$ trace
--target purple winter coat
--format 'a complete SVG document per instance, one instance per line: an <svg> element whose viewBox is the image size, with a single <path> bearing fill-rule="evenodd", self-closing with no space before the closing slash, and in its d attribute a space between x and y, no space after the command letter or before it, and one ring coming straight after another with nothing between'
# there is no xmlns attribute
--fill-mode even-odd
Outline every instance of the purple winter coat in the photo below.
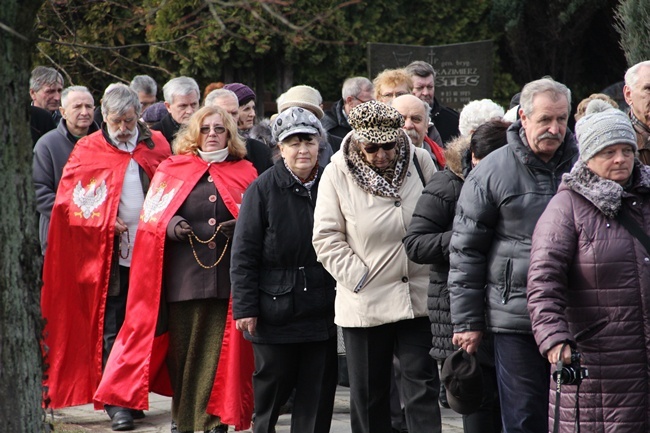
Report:
<svg viewBox="0 0 650 433"><path fill-rule="evenodd" d="M551 201L538 222L533 236L527 296L533 331L542 355L561 342L568 341L582 354L582 365L588 368L589 376L580 386L580 425L583 432L650 432L650 253L615 218L622 206L646 233L650 233L650 168L635 160L632 186L624 190L617 183L598 177L580 161L564 178L558 193ZM574 432L576 385L563 385L560 406L560 432ZM553 430L555 403L555 384L551 382L549 416L549 431Z"/></svg>

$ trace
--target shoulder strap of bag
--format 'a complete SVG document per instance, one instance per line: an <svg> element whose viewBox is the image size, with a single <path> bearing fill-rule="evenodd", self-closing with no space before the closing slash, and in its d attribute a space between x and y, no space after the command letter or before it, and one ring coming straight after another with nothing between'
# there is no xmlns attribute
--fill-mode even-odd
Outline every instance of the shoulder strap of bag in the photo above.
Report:
<svg viewBox="0 0 650 433"><path fill-rule="evenodd" d="M642 243L648 253L650 253L650 238L641 228L622 207L616 219L621 223L625 229Z"/></svg>
<svg viewBox="0 0 650 433"><path fill-rule="evenodd" d="M418 174L423 185L424 186L426 186L426 182L421 168L417 157L415 153L414 152L413 159L414 165Z"/></svg>

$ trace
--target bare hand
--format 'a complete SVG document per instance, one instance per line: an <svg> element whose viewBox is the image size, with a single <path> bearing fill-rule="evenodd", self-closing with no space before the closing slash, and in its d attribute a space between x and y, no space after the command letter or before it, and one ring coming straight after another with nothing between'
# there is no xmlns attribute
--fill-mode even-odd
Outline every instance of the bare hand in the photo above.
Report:
<svg viewBox="0 0 650 433"><path fill-rule="evenodd" d="M231 219L231 220L220 223L219 228L220 228L220 232L225 235L228 239L231 239L233 235L235 227L236 221L235 219Z"/></svg>
<svg viewBox="0 0 650 433"><path fill-rule="evenodd" d="M125 232L128 228L124 222L120 217L116 218L115 228L115 232L118 236L119 235Z"/></svg>
<svg viewBox="0 0 650 433"><path fill-rule="evenodd" d="M462 348L470 355L476 353L482 338L483 332L481 331L465 331L467 332L454 333L453 338L453 344Z"/></svg>
<svg viewBox="0 0 650 433"><path fill-rule="evenodd" d="M251 336L255 335L256 326L257 322L257 317L250 317L248 318L236 319L236 329L243 332L248 332Z"/></svg>
<svg viewBox="0 0 650 433"><path fill-rule="evenodd" d="M182 220L178 222L174 228L174 235L180 240L186 240L191 232L192 232L192 229L188 222L184 220Z"/></svg>
<svg viewBox="0 0 650 433"><path fill-rule="evenodd" d="M551 365L556 365L559 360L560 356L560 351L564 343L560 343L551 348L547 353L547 358ZM571 364L571 348L567 343L562 353L562 360L564 364Z"/></svg>

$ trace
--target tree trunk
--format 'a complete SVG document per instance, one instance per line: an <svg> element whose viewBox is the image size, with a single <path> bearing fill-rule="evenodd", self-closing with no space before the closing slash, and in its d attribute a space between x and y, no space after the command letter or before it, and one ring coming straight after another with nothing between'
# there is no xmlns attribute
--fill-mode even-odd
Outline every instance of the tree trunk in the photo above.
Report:
<svg viewBox="0 0 650 433"><path fill-rule="evenodd" d="M29 131L27 105L29 100L28 85L31 68L30 56L34 50L33 30L36 14L43 0L3 0L0 4L0 94L2 98L0 109L0 189L3 193L0 208L0 355L0 432L38 432L43 431L41 401L42 362L39 342L42 328L40 317L40 271L42 262L38 246L34 191L31 178L32 146Z"/></svg>

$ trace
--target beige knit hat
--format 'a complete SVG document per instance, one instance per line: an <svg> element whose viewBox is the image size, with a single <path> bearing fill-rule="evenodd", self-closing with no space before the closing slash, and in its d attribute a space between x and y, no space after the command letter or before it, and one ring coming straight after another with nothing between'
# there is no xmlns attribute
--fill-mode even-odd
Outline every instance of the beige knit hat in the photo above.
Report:
<svg viewBox="0 0 650 433"><path fill-rule="evenodd" d="M607 147L618 144L630 144L637 152L637 147L636 134L629 118L623 111L612 107L608 102L597 99L589 103L585 112L585 116L580 119L576 124L576 137L578 142L580 157L583 162L586 162L599 152Z"/></svg>
<svg viewBox="0 0 650 433"><path fill-rule="evenodd" d="M322 103L322 98L320 92L316 89L310 86L304 85L299 85L291 88L284 93L278 106L278 111L280 113L291 107L302 107L312 112L319 120L323 118L324 113L320 106Z"/></svg>

